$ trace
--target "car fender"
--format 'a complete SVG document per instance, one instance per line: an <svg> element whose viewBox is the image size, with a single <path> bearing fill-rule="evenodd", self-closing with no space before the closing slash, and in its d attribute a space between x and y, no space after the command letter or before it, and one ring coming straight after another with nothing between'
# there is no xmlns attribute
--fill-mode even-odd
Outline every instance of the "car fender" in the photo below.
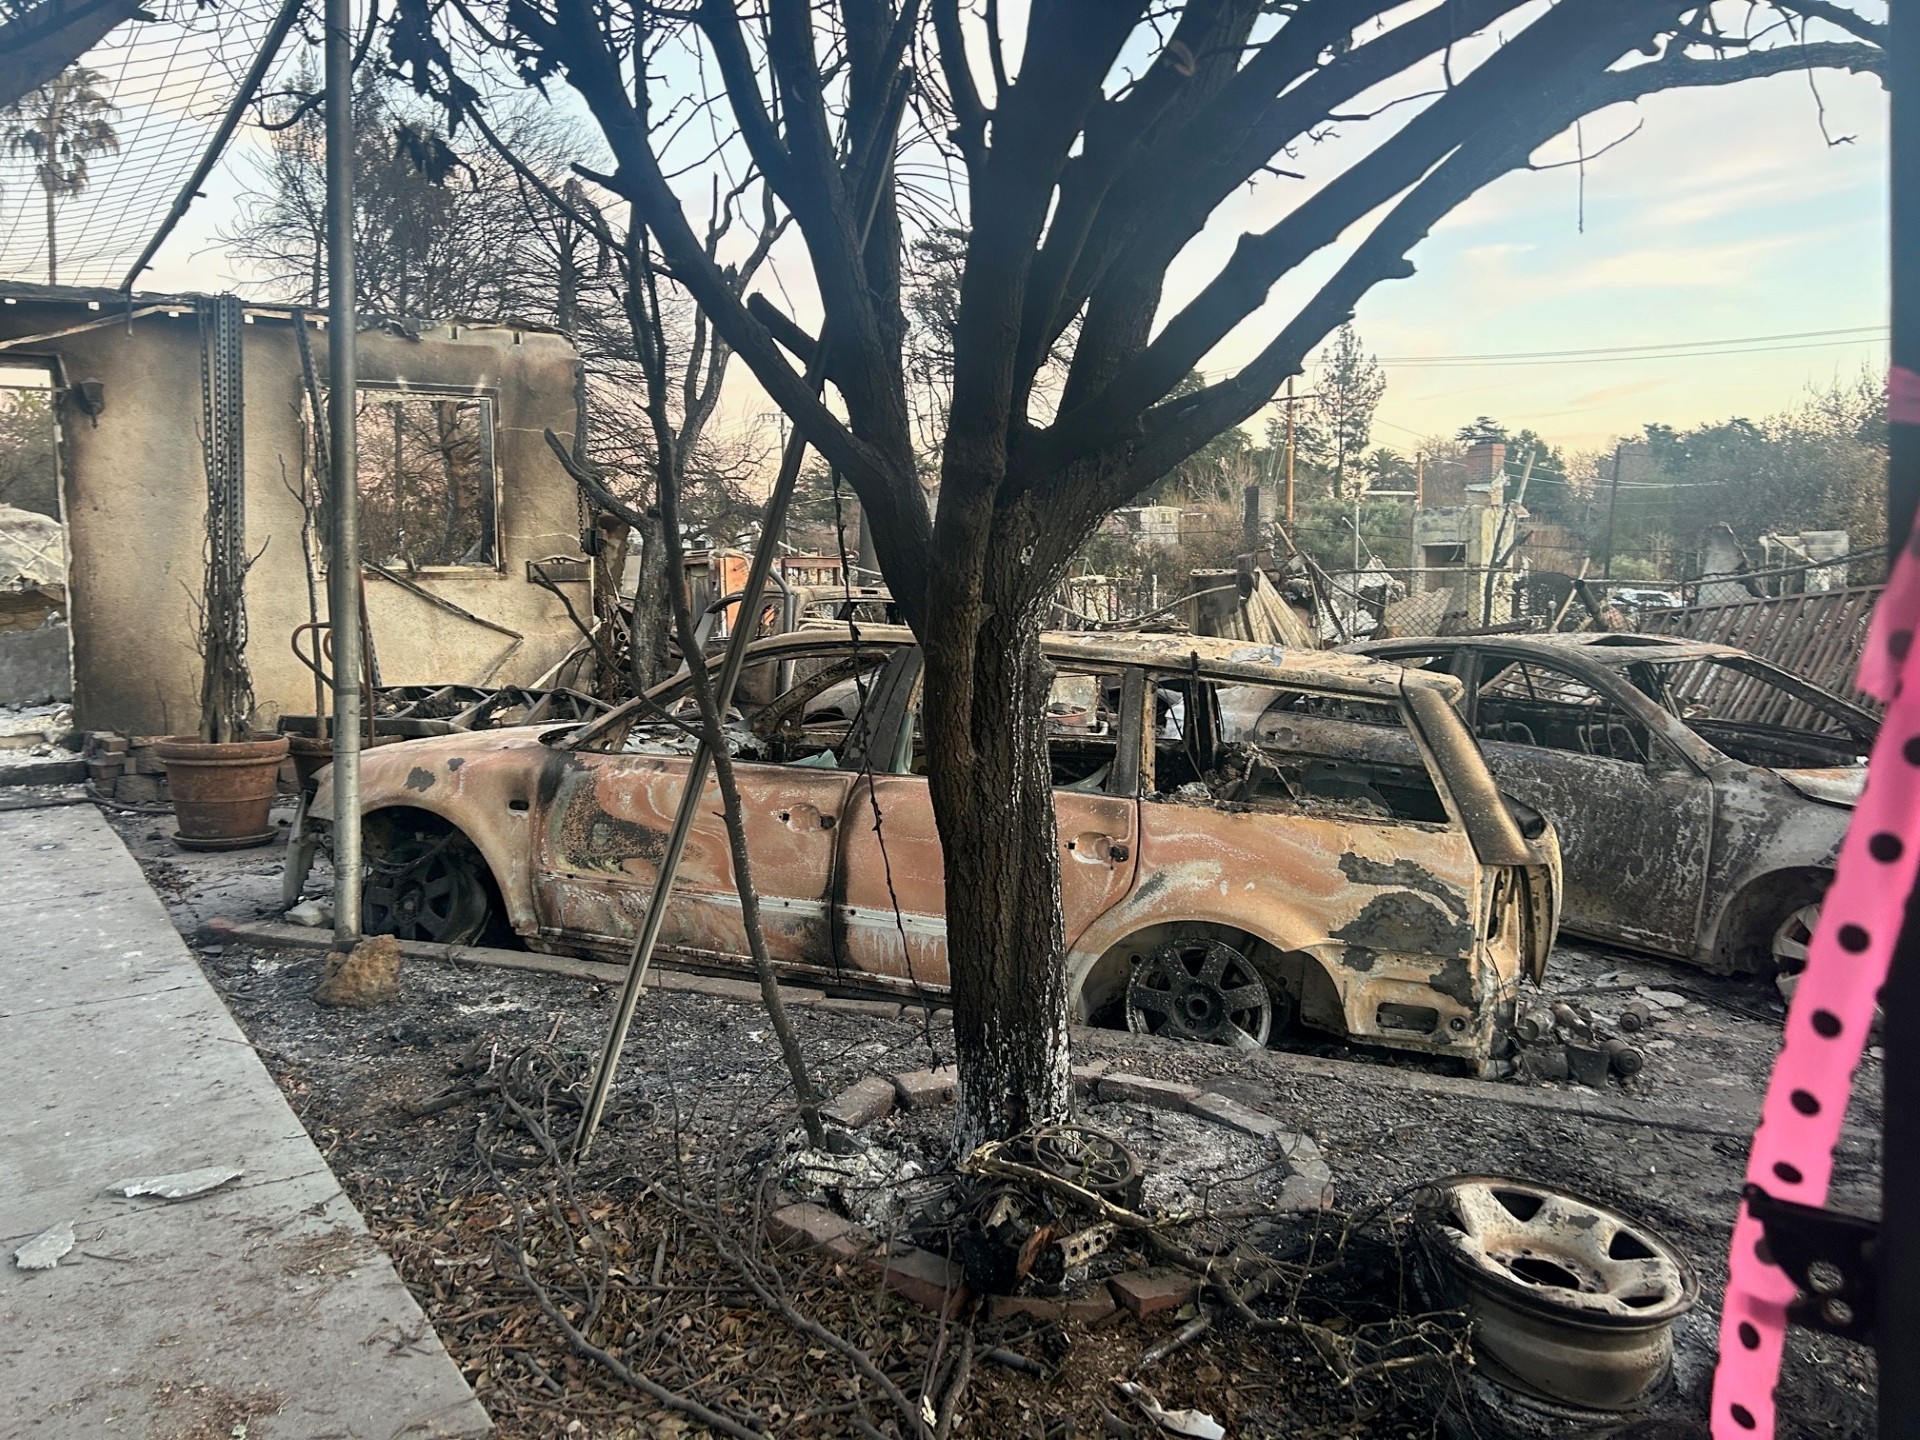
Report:
<svg viewBox="0 0 1920 1440"><path fill-rule="evenodd" d="M508 921L518 933L530 933L536 926L532 869L534 793L546 751L537 742L538 730L512 730L480 734L471 733L379 746L361 756L361 812L367 818L404 808L432 814L461 831L482 855L499 889ZM332 767L322 771L307 814L318 817L332 814Z"/></svg>

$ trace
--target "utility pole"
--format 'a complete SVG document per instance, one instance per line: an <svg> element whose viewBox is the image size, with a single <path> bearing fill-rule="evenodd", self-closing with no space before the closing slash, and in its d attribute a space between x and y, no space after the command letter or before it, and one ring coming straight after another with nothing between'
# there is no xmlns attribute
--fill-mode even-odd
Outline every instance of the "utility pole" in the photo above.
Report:
<svg viewBox="0 0 1920 1440"><path fill-rule="evenodd" d="M1615 519L1623 453L1626 441L1617 442L1613 467L1607 516L1605 547L1602 580L1610 579L1614 547Z"/></svg>
<svg viewBox="0 0 1920 1440"><path fill-rule="evenodd" d="M355 268L353 229L351 74L353 33L350 0L326 0L324 18L326 216L328 271L328 434L331 465L332 541L328 572L330 629L333 648L333 777L334 945L339 950L351 949L360 939L362 915L362 839L360 805L361 683L363 665L356 429L357 378Z"/></svg>

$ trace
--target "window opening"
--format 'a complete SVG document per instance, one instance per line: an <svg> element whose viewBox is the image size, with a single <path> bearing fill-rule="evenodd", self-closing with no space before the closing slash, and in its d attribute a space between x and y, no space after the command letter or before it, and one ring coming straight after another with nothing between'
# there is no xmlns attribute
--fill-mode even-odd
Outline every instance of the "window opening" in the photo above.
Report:
<svg viewBox="0 0 1920 1440"><path fill-rule="evenodd" d="M363 553L376 564L402 570L453 567L493 569L498 565L498 489L494 448L494 402L486 396L443 394L367 387L358 392L356 431Z"/></svg>

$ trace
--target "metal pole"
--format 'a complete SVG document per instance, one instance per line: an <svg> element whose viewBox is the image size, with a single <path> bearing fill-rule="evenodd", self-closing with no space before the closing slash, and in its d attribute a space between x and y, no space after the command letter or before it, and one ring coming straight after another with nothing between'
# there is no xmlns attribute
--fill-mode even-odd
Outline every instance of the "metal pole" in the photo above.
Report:
<svg viewBox="0 0 1920 1440"><path fill-rule="evenodd" d="M1622 459L1625 441L1617 443L1608 507L1602 580L1610 579L1614 545L1614 526Z"/></svg>
<svg viewBox="0 0 1920 1440"><path fill-rule="evenodd" d="M692 826L701 807L712 756L703 737L691 761L668 844L659 863L654 890L630 954L627 975L592 1084L575 1143L576 1157L585 1157L598 1128L656 945ZM716 709L725 714L758 626L759 607L807 446L804 435L796 425L788 434L779 471L762 518L760 537L728 640L728 647L715 690ZM701 656L686 656L689 667L700 662ZM669 576L667 584L683 583L681 577Z"/></svg>
<svg viewBox="0 0 1920 1440"><path fill-rule="evenodd" d="M1286 455L1285 494L1285 523L1290 527L1294 524L1295 464L1295 450L1294 379L1289 375L1287 382L1285 446Z"/></svg>
<svg viewBox="0 0 1920 1440"><path fill-rule="evenodd" d="M1911 1363L1920 1339L1920 1203L1920 902L1911 896L1884 990L1885 1045L1882 1196L1877 1278L1878 1433L1888 1438L1920 1435L1920 1368ZM1888 567L1890 575L1913 531L1920 490L1920 294L1920 127L1920 14L1906 5L1890 7L1887 75L1890 94L1890 241L1892 397L1889 404ZM1901 616L1901 626L1911 626L1914 616Z"/></svg>
<svg viewBox="0 0 1920 1440"><path fill-rule="evenodd" d="M356 432L357 374L352 169L351 40L350 0L325 0L326 216L328 262L328 422L331 469L332 543L328 573L329 619L333 647L334 947L349 949L361 938L362 844L360 807L361 687L363 664Z"/></svg>

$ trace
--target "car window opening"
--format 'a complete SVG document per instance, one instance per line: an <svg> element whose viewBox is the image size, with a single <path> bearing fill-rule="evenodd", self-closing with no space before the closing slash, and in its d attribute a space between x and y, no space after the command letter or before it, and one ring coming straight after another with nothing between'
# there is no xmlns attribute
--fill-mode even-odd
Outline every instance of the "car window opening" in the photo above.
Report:
<svg viewBox="0 0 1920 1440"><path fill-rule="evenodd" d="M1451 822L1447 807L1397 704L1248 684L1225 684L1183 676L1157 680L1154 795L1163 799L1244 805L1252 808L1445 825Z"/></svg>

